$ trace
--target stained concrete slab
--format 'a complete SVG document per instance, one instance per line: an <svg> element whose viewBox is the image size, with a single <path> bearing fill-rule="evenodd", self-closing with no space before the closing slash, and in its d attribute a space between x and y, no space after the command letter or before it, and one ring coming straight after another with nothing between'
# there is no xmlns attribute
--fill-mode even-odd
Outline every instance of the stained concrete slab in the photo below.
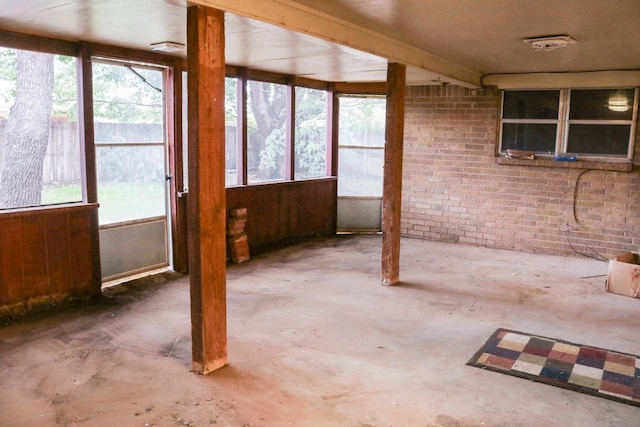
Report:
<svg viewBox="0 0 640 427"><path fill-rule="evenodd" d="M640 426L640 408L467 366L466 362L498 326L640 355L640 301L603 292L607 263L586 259L537 255L404 238L401 247L401 285L381 287L379 278L381 241L379 236L345 236L316 240L261 256L228 268L228 298L229 366L204 377L191 372L190 315L188 277L166 273L105 291L103 303L0 327L0 426L350 426L420 426L431 427L502 426Z"/></svg>

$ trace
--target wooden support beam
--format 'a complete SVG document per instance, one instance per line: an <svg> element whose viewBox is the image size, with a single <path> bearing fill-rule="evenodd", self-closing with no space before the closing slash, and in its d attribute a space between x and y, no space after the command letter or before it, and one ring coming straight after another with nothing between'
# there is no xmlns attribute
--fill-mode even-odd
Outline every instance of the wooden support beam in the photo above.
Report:
<svg viewBox="0 0 640 427"><path fill-rule="evenodd" d="M225 233L226 217L225 194L225 126L224 105L225 99L224 12L201 6L188 7L187 19L188 59L189 177L188 220L191 305L193 371L204 375L227 364L226 286L226 242Z"/></svg>
<svg viewBox="0 0 640 427"><path fill-rule="evenodd" d="M347 94L352 95L385 95L387 90L387 83L385 82L352 83L348 82L336 82L334 85L334 90L337 95Z"/></svg>
<svg viewBox="0 0 640 427"><path fill-rule="evenodd" d="M286 118L285 165L285 180L290 181L295 180L295 125L296 101L295 96L296 92L295 87L291 82L287 86Z"/></svg>
<svg viewBox="0 0 640 427"><path fill-rule="evenodd" d="M183 132L183 118L187 113L183 108L183 95L186 90L183 84L183 73L180 67L169 67L167 74L167 80L165 93L174 95L167 97L171 101L167 103L167 120L168 134L170 139L168 160L170 173L173 177L170 183L171 223L173 263L174 270L183 273L188 273L187 213L187 194L183 193L184 187L184 169L186 165L184 161Z"/></svg>
<svg viewBox="0 0 640 427"><path fill-rule="evenodd" d="M82 160L81 167L81 176L85 177L83 184L83 198L85 202L92 203L97 203L97 170L94 140L93 89L92 66L91 59L92 53L88 44L82 43L79 48L77 59L78 99L78 104L79 118L78 122L81 145Z"/></svg>
<svg viewBox="0 0 640 427"><path fill-rule="evenodd" d="M327 151L326 152L326 175L329 176L337 177L338 169L338 155L339 133L339 99L336 93L334 84L332 84L329 90L327 103L328 113Z"/></svg>
<svg viewBox="0 0 640 427"><path fill-rule="evenodd" d="M94 140L95 136L93 108L93 79L91 58L92 54L90 47L85 43L80 43L78 50L76 63L78 90L78 121L82 160L81 165L81 174L84 178L82 182L83 201L89 204L96 204L88 213L90 240L90 246L91 269L92 294L98 296L101 292L102 278L99 245L99 221L97 203L98 199L97 190L97 164Z"/></svg>
<svg viewBox="0 0 640 427"><path fill-rule="evenodd" d="M246 68L241 68L237 74L237 133L236 161L237 173L236 184L241 185L247 185L248 181L248 130L247 107L247 89L248 81Z"/></svg>
<svg viewBox="0 0 640 427"><path fill-rule="evenodd" d="M383 235L382 244L382 271L381 276L383 285L393 285L399 282L400 233L402 174L403 137L404 123L404 101L406 74L406 65L393 63L388 65L387 80L386 125L385 137L386 139L384 159L383 206L382 231Z"/></svg>

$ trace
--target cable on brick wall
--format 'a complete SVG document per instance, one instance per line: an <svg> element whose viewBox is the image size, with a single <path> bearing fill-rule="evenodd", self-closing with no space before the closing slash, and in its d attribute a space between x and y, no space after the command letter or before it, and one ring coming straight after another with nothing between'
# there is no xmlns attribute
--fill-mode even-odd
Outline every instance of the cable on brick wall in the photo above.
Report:
<svg viewBox="0 0 640 427"><path fill-rule="evenodd" d="M576 208L577 202L577 198L579 183L583 175L594 170L595 169L588 169L584 170L577 176L576 181L574 188L573 201L573 218L576 224L579 224L579 220L578 220Z"/></svg>
<svg viewBox="0 0 640 427"><path fill-rule="evenodd" d="M579 255L596 260L608 262L609 260L604 256L588 245L583 245L596 255L586 254L579 251L575 248L570 240L568 224L565 230L565 236L570 247L575 252ZM584 175L588 172L594 171L596 169L585 169L577 176L574 188L572 207L573 214L573 218L576 224L580 224L577 214L577 199L579 184L582 177Z"/></svg>

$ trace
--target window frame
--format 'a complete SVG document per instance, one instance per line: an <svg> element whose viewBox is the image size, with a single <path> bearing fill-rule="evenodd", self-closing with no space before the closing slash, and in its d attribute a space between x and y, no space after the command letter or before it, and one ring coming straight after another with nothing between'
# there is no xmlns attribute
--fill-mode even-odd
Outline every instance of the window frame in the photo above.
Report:
<svg viewBox="0 0 640 427"><path fill-rule="evenodd" d="M576 155L583 159L606 162L633 161L635 149L639 91L639 87L624 87L588 88L572 87L574 88L530 89L501 89L498 137L498 156L506 156L506 149L503 149L504 124L514 123L531 124L556 124L555 152L551 153L545 152L535 152L535 157L548 158L555 158L568 152L569 136L571 125L626 125L630 126L626 155L610 154L593 154L577 152L571 152L571 155ZM571 107L570 103L572 90L629 90L633 90L632 116L630 120L592 119L570 119ZM547 90L555 90L559 91L558 119L520 119L504 118L505 94L509 92L544 91Z"/></svg>
<svg viewBox="0 0 640 427"><path fill-rule="evenodd" d="M335 178L330 169L333 161L333 133L332 122L334 112L332 108L334 95L334 86L329 83L310 79L251 69L244 67L227 66L226 78L237 78L237 104L238 117L237 146L239 151L237 159L238 163L237 167L239 172L237 183L225 183L225 188L267 185ZM262 181L258 182L249 181L247 151L248 153L248 81L254 81L281 85L287 87L286 123L285 127L286 143L285 175L284 179ZM300 178L295 175L295 155L296 143L295 128L296 88L303 88L324 91L327 95L327 137L325 167L325 174L321 176Z"/></svg>
<svg viewBox="0 0 640 427"><path fill-rule="evenodd" d="M331 128L330 123L331 105L332 99L330 90L324 89L320 89L313 87L303 86L298 84L293 86L294 108L292 114L292 122L291 124L293 132L292 137L292 150L291 154L292 170L292 181L302 181L326 178L329 176L327 165L329 164L329 160L331 139ZM301 171L297 169L298 165L298 157L296 154L300 141L298 137L300 124L297 115L299 106L298 93L298 89L302 90L322 92L324 95L324 109L325 113L324 124L324 170L321 175L308 176L300 177Z"/></svg>
<svg viewBox="0 0 640 427"><path fill-rule="evenodd" d="M0 30L3 39L0 45L1 49L26 51L34 53L52 55L55 64L56 57L66 57L75 61L74 69L76 114L77 124L77 134L72 145L77 144L77 170L79 181L77 187L79 191L79 198L71 197L67 200L55 201L48 201L41 199L39 204L0 207L0 213L30 211L72 206L88 203L86 195L86 177L84 173L85 145L81 122L83 118L81 95L80 89L81 85L80 74L78 70L78 63L79 57L75 44L71 42L61 41L34 36L7 32ZM50 150L51 136L46 147L47 154ZM49 126L55 121L53 109ZM43 178L42 182L41 195L46 185ZM57 82L54 67L54 87ZM42 167L46 169L46 155ZM43 175L46 170L43 169Z"/></svg>

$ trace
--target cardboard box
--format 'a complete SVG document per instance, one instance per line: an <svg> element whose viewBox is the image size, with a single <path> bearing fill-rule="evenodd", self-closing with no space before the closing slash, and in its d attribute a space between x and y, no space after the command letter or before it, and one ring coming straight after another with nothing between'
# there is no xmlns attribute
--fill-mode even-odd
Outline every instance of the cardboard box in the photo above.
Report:
<svg viewBox="0 0 640 427"><path fill-rule="evenodd" d="M634 252L627 252L617 256L609 261L608 273L605 287L605 291L635 298L640 298L640 253Z"/></svg>

